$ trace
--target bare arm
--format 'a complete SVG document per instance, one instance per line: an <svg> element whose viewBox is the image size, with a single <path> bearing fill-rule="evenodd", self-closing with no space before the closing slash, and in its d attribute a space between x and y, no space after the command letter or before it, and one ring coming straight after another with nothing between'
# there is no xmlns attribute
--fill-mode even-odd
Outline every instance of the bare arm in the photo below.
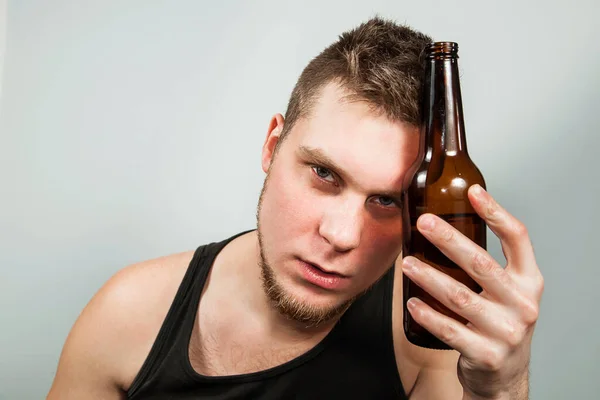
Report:
<svg viewBox="0 0 600 400"><path fill-rule="evenodd" d="M419 347L412 344L405 337L401 323L402 319L401 314L397 320L395 314L395 350L399 371L404 388L410 400L458 400L463 399L463 389L457 375L457 363L460 355L457 351L445 350L432 350Z"/></svg>
<svg viewBox="0 0 600 400"><path fill-rule="evenodd" d="M457 364L461 353L451 350L433 350L420 347L409 342L404 334L403 325L403 274L401 268L401 259L399 259L395 275L393 313L394 348L399 373L404 388L410 400L458 400L463 398L463 389L457 374Z"/></svg>
<svg viewBox="0 0 600 400"><path fill-rule="evenodd" d="M101 289L92 299L82 312L70 332L62 351L55 378L47 398L48 400L91 399L125 399L124 393L119 386L118 370L114 369L118 361L118 355L115 350L118 345L117 334L111 329L120 325L118 309L119 305L114 291L119 287L121 275L116 273Z"/></svg>

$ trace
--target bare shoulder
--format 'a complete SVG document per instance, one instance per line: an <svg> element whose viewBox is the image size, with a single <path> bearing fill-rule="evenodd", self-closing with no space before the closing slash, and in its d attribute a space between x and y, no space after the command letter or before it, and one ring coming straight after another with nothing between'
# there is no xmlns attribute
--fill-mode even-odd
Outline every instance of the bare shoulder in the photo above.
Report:
<svg viewBox="0 0 600 400"><path fill-rule="evenodd" d="M152 346L193 256L193 250L133 264L122 269L113 275L93 297L80 314L68 336L61 355L55 379L49 394L50 399L86 398L95 392L96 398L121 399L140 369Z"/></svg>
<svg viewBox="0 0 600 400"><path fill-rule="evenodd" d="M426 375L437 375L444 376L448 374L456 374L456 364L459 356L457 352L444 350L442 351L426 349L415 345L409 342L404 333L403 322L403 276L401 266L401 257L399 257L395 266L392 310L393 314L392 321L394 341L394 349L398 370L404 388L407 394L413 393L417 385L417 382L421 382Z"/></svg>
<svg viewBox="0 0 600 400"><path fill-rule="evenodd" d="M116 273L99 292L99 305L96 317L114 325L108 328L112 339L112 350L118 358L116 365L120 367L118 383L122 389L127 390L137 374L150 351L193 256L193 251L187 251L137 263L127 267Z"/></svg>

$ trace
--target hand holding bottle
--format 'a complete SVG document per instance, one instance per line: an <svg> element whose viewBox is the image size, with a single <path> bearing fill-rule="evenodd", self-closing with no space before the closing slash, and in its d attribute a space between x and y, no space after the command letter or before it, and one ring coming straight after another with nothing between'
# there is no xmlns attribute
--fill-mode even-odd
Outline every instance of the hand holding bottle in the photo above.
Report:
<svg viewBox="0 0 600 400"><path fill-rule="evenodd" d="M450 310L468 321L467 325L435 310L424 302L414 298L409 299L407 306L413 319L437 338L461 353L458 365L458 374L465 393L465 398L515 399L519 390L523 393L527 393L528 369L532 338L539 311L539 307L544 285L541 273L537 265L526 227L506 211L484 190L475 184L468 191L469 200L475 210L501 242L507 265L503 269L490 254L442 219L431 214L422 215L417 222L417 229L447 257L464 270L483 289L479 295L450 276L412 256L403 259L403 271L405 276Z"/></svg>

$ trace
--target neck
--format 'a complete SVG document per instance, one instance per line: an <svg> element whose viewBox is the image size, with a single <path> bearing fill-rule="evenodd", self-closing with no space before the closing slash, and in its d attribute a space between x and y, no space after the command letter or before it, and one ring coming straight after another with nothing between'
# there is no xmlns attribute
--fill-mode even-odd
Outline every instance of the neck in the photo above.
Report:
<svg viewBox="0 0 600 400"><path fill-rule="evenodd" d="M429 92L425 93L425 101L426 113L429 117L427 123L427 134L428 146L437 143L443 147L432 151L443 151L446 155L451 156L461 153L467 153L461 95L458 68L458 58L453 56L439 56L430 58L427 65L426 83L425 87L431 88Z"/></svg>

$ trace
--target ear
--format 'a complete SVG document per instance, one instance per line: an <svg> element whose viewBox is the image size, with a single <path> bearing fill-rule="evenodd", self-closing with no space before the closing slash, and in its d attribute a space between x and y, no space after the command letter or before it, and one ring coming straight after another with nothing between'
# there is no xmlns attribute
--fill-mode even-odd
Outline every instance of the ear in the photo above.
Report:
<svg viewBox="0 0 600 400"><path fill-rule="evenodd" d="M278 113L273 116L270 121L265 142L263 146L262 153L262 168L265 173L267 173L271 164L273 160L274 152L276 145L278 142L284 126L284 117Z"/></svg>

